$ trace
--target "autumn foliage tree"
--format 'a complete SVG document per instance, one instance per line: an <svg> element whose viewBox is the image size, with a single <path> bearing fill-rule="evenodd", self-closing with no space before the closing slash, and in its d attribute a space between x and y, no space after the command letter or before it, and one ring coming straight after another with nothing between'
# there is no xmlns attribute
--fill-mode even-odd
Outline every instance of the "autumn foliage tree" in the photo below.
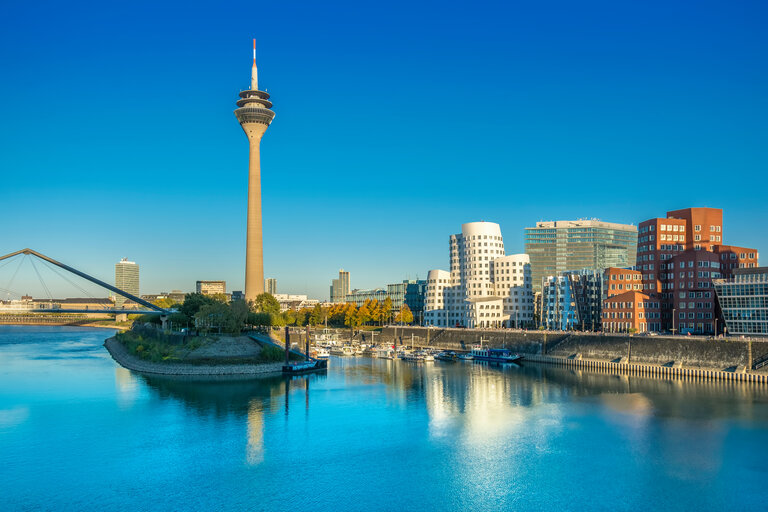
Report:
<svg viewBox="0 0 768 512"><path fill-rule="evenodd" d="M407 304L403 304L401 309L396 316L395 319L396 322L406 324L411 324L414 319L413 315L410 309Z"/></svg>

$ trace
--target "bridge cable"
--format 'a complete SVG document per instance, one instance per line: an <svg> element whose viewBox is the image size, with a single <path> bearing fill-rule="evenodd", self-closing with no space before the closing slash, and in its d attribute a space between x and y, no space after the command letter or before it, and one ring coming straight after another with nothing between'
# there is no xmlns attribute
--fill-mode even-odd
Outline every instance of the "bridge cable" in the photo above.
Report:
<svg viewBox="0 0 768 512"><path fill-rule="evenodd" d="M4 288L9 289L10 289L11 286L14 280L27 256L25 253L21 259L19 259L19 264L11 278Z"/></svg>
<svg viewBox="0 0 768 512"><path fill-rule="evenodd" d="M37 267L34 262L34 259L31 258L30 261L37 275L39 280L45 291L48 297L53 302L53 298L40 273L37 268Z"/></svg>
<svg viewBox="0 0 768 512"><path fill-rule="evenodd" d="M17 295L21 297L24 294L13 290L2 288L0 288L0 292L15 296Z"/></svg>
<svg viewBox="0 0 768 512"><path fill-rule="evenodd" d="M10 257L12 258L9 258L1 264L0 263L0 268L2 268L7 265L15 261L14 257Z"/></svg>
<svg viewBox="0 0 768 512"><path fill-rule="evenodd" d="M51 264L45 261L46 260L41 260L45 266L61 277L63 279L76 288L81 292L90 298L96 298L86 290L68 278Z"/></svg>

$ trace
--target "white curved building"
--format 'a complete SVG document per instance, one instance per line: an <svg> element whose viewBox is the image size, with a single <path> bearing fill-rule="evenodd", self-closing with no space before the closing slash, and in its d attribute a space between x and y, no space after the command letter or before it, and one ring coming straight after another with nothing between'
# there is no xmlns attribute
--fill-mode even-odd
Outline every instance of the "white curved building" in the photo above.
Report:
<svg viewBox="0 0 768 512"><path fill-rule="evenodd" d="M508 327L528 325L533 319L533 296L531 287L530 262L526 254L505 256L503 241L498 223L486 222L463 223L461 233L450 236L450 271L432 270L428 275L424 314L425 324L443 327L463 326L471 328L478 327Z"/></svg>

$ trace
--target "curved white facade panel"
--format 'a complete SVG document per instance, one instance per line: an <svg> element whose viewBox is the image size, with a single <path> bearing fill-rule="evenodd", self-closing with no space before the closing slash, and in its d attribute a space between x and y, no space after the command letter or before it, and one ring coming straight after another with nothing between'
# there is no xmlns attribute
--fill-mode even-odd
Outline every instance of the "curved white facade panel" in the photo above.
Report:
<svg viewBox="0 0 768 512"><path fill-rule="evenodd" d="M450 236L450 272L435 270L429 272L427 291L428 296L425 302L425 324L443 327L463 326L468 327L508 327L526 325L533 321L533 296L531 288L530 263L527 255L514 255L506 256L499 224L489 222L471 222L462 225L461 233Z"/></svg>

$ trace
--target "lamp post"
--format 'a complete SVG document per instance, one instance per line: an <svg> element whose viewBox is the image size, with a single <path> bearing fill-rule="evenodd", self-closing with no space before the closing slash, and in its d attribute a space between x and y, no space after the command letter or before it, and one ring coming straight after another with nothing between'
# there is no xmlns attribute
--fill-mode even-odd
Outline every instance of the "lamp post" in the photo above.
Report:
<svg viewBox="0 0 768 512"><path fill-rule="evenodd" d="M676 310L677 309L673 308L672 319L672 333L674 336L675 332L675 318Z"/></svg>

